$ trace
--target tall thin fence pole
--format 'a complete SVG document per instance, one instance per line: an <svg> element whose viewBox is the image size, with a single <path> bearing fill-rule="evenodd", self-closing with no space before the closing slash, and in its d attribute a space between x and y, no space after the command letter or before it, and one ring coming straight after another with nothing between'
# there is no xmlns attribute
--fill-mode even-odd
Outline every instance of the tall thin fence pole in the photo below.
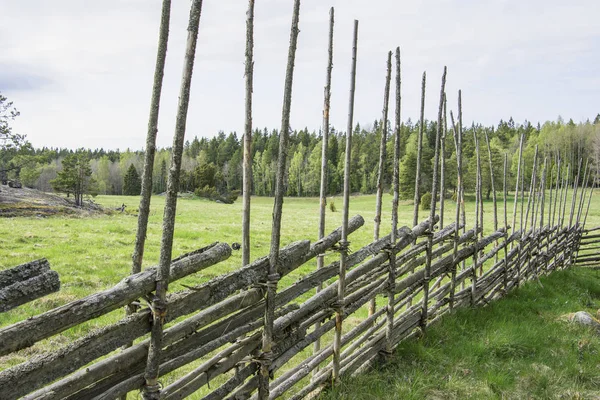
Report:
<svg viewBox="0 0 600 400"><path fill-rule="evenodd" d="M445 181L446 181L445 172L446 165L445 164L445 155L446 153L445 144L447 132L447 100L446 95L444 92L443 111L443 128L440 146L441 146L440 150L441 154L440 163L440 227L444 229L445 199L446 190Z"/></svg>
<svg viewBox="0 0 600 400"><path fill-rule="evenodd" d="M431 192L432 196L430 206L429 225L430 223L429 233L427 239L427 246L426 261L423 280L423 293L420 329L425 332L427 327L428 317L429 287L429 283L431 272L433 237L436 206L438 185L438 173L440 153L440 144L443 128L442 124L444 97L446 80L447 68L444 67L441 86L438 113L437 128L435 142L434 162Z"/></svg>
<svg viewBox="0 0 600 400"><path fill-rule="evenodd" d="M329 124L330 112L331 90L331 85L333 62L333 44L334 22L334 7L331 7L329 15L328 58L326 73L326 82L324 90L323 127L321 167L320 202L319 235L319 239L323 238L325 234L326 207L327 185L328 176L327 159L329 134L330 128ZM317 259L317 269L324 267L324 255L320 254ZM313 347L316 354L320 349L320 339L316 339ZM324 284L320 283L316 289L317 293L321 291ZM320 323L316 323L315 329L320 328Z"/></svg>
<svg viewBox="0 0 600 400"><path fill-rule="evenodd" d="M281 226L284 190L284 177L286 169L289 135L294 67L297 44L300 6L300 0L295 0L294 4L290 36L290 40L285 80L282 113L275 193L268 272L266 286L266 291L264 321L264 326L262 338L262 353L260 357L260 366L258 392L259 399L263 400L269 399L269 382L270 378L269 367L272 356L273 340L273 328L275 313L275 298L279 277L280 261L279 254L281 234Z"/></svg>
<svg viewBox="0 0 600 400"><path fill-rule="evenodd" d="M583 205L583 201L585 197L585 193L587 189L587 183L589 179L589 160L586 160L586 165L584 171L584 176L582 182L582 186L583 186L581 191L580 198L578 206L578 210L575 224L578 225L580 221Z"/></svg>
<svg viewBox="0 0 600 400"><path fill-rule="evenodd" d="M401 122L401 67L400 48L397 46L395 55L396 59L396 97L395 120L394 161L392 185L393 184L392 219L391 246L395 245L396 241L398 222L399 188L399 173ZM392 352L393 344L393 337L395 306L395 293L396 267L396 257L394 251L390 251L389 256L388 286L387 291L388 303L386 313L387 322L386 339L386 347L385 349L388 354Z"/></svg>
<svg viewBox="0 0 600 400"><path fill-rule="evenodd" d="M421 93L421 101L420 122L417 146L417 158L415 182L414 211L413 209L413 226L416 226L418 223L419 214L420 196L421 170L423 138L424 128L424 116L425 100L426 78L426 72L423 72L422 80Z"/></svg>
<svg viewBox="0 0 600 400"><path fill-rule="evenodd" d="M493 206L494 228L494 232L498 231L498 218L497 199L495 186L493 165L491 148L489 136L486 129L484 129L484 133L487 147L489 163L490 175L490 180L493 198ZM497 263L498 258L497 252L495 259ZM496 241L496 246L498 246L498 241Z"/></svg>
<svg viewBox="0 0 600 400"><path fill-rule="evenodd" d="M504 156L503 177L503 203L504 237L504 252L503 265L504 269L503 290L506 294L508 287L508 256L507 241L509 236L508 231L508 221L507 206L508 186L507 182L508 168L508 156L506 152Z"/></svg>
<svg viewBox="0 0 600 400"><path fill-rule="evenodd" d="M450 112L451 119L453 128L454 140L456 150L457 164L457 180L456 199L455 222L455 227L453 249L453 259L451 275L451 288L449 300L449 307L452 312L455 300L456 280L457 269L458 263L457 259L459 243L460 222L463 185L462 170L462 138L454 122L454 118L452 112Z"/></svg>
<svg viewBox="0 0 600 400"><path fill-rule="evenodd" d="M389 50L387 60L387 69L384 93L384 101L382 114L381 133L378 172L376 202L376 212L374 222L374 241L379 239L382 208L382 203L384 179L387 143L388 117L388 110L392 65L391 67L392 52ZM369 317L375 313L376 305L376 299L374 298L370 300L369 307Z"/></svg>
<svg viewBox="0 0 600 400"><path fill-rule="evenodd" d="M334 382L338 384L340 377L340 365L343 313L343 305L345 293L345 276L347 265L348 248L349 244L348 239L348 223L350 191L350 173L351 151L351 144L353 124L354 104L356 73L358 33L358 20L354 20L354 26L352 56L349 104L346 138L345 166L344 175L344 200L343 211L342 232L340 244L340 258L338 284L338 292L336 308L335 332L333 346L333 360L332 377Z"/></svg>
<svg viewBox="0 0 600 400"><path fill-rule="evenodd" d="M479 143L476 130L473 128L473 135L477 159L476 182L476 191L475 198L476 196L475 215L475 250L473 254L473 264L471 274L471 306L476 306L476 295L477 273L478 256L480 250L478 244L478 233L480 228L479 223L480 223L479 216L480 208L479 204L480 198L481 166L479 154Z"/></svg>
<svg viewBox="0 0 600 400"><path fill-rule="evenodd" d="M561 159L558 155L556 171L555 193L553 204L550 227L555 227L558 198L560 194L560 185L562 182L561 176L562 178Z"/></svg>
<svg viewBox="0 0 600 400"><path fill-rule="evenodd" d="M243 145L243 180L242 184L243 192L242 215L242 265L248 265L250 262L250 215L252 184L252 157L251 153L252 139L252 107L253 85L253 68L254 64L253 57L254 35L254 0L249 0L248 5L246 25L245 75L245 125Z"/></svg>
<svg viewBox="0 0 600 400"><path fill-rule="evenodd" d="M524 135L522 132L520 139L519 150L518 169L517 167L516 185L514 199L513 215L512 224L512 230L514 233L516 228L517 208L519 196L519 188L520 180L522 165L522 158L524 139ZM511 243L511 250L513 246Z"/></svg>
<svg viewBox="0 0 600 400"><path fill-rule="evenodd" d="M569 227L570 229L573 225L574 211L575 209L576 199L578 188L581 169L582 164L582 160L580 157L578 165L578 169L576 178L573 183L573 191L571 205L571 209L569 219Z"/></svg>
<svg viewBox="0 0 600 400"><path fill-rule="evenodd" d="M163 79L169 34L171 0L163 0L161 16L159 39L155 69L146 143L146 150L144 156L144 166L142 178L142 185L137 230L136 237L132 259L132 266L131 273L135 274L141 271L149 214L152 190L152 180L156 146L156 140L158 129L158 122Z"/></svg>
<svg viewBox="0 0 600 400"><path fill-rule="evenodd" d="M180 92L172 154L167 187L163 221L163 232L161 244L159 267L156 276L156 291L152 301L153 321L145 373L145 384L143 393L144 399L158 399L160 395L160 386L158 382L160 356L162 347L163 327L167 310L166 297L169 279L177 201L181 164L185 134L192 76L202 4L202 0L194 0L191 7L188 28L188 34Z"/></svg>
<svg viewBox="0 0 600 400"><path fill-rule="evenodd" d="M561 222L560 225L564 227L565 223L565 219L566 213L568 190L569 184L569 180L572 174L571 171L571 164L567 164L567 172L564 181L562 192L561 194L562 210L559 210L560 214L560 218Z"/></svg>

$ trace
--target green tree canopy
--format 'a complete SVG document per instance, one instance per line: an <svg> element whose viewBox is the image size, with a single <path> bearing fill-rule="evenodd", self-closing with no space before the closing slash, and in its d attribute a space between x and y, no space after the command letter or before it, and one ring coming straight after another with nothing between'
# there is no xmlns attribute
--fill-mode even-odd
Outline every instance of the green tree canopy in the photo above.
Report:
<svg viewBox="0 0 600 400"><path fill-rule="evenodd" d="M68 195L74 195L76 206L83 206L83 194L89 194L93 195L97 194L97 189L95 180L91 177L92 173L90 165L90 158L88 153L80 150L65 157L62 161L62 170L58 172L57 178L51 181L52 186L55 191L66 193Z"/></svg>
<svg viewBox="0 0 600 400"><path fill-rule="evenodd" d="M141 191L141 180L138 172L134 165L131 163L128 169L124 178L123 189L123 194L126 195L136 195L134 196L140 195Z"/></svg>

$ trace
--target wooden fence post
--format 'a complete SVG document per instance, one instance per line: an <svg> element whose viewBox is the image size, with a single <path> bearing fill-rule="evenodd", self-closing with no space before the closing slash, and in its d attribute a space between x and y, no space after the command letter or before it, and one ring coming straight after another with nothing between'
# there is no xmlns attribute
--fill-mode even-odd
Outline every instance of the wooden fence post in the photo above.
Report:
<svg viewBox="0 0 600 400"><path fill-rule="evenodd" d="M334 22L334 7L330 7L329 22L328 59L326 74L326 82L324 90L323 127L321 167L320 198L319 236L320 240L325 234L326 207L327 185L327 158L328 148L330 107L331 93L331 85L333 62L333 44ZM320 254L317 258L317 269L324 267L324 255ZM313 348L314 354L320 350L320 339L316 339ZM323 285L321 282L316 289L317 294L322 289ZM320 323L316 323L314 329L320 328Z"/></svg>
<svg viewBox="0 0 600 400"><path fill-rule="evenodd" d="M397 233L398 221L399 189L399 169L401 129L401 69L400 48L397 46L395 55L396 59L396 97L395 120L394 161L392 185L393 184L392 216L392 230L390 238L391 246L395 246ZM388 285L387 290L388 303L386 313L387 322L386 339L386 345L385 349L386 353L391 354L393 347L393 331L394 327L395 301L396 260L395 252L390 250L389 255Z"/></svg>
<svg viewBox="0 0 600 400"><path fill-rule="evenodd" d="M475 243L475 250L473 254L473 264L471 274L471 306L475 306L476 303L477 268L479 250L479 242L478 233L481 229L479 216L480 210L480 203L481 177L481 164L479 154L479 143L476 130L473 128L473 136L474 138L476 157L477 155L476 190L475 235L476 240Z"/></svg>
<svg viewBox="0 0 600 400"><path fill-rule="evenodd" d="M344 197L342 231L342 237L340 241L340 258L338 284L337 302L335 305L336 311L335 322L335 332L333 344L333 361L332 376L334 383L339 383L340 375L340 362L342 339L343 308L345 292L345 277L347 265L348 249L349 244L347 232L350 189L350 173L351 151L351 144L353 125L354 104L356 73L357 50L358 36L358 20L354 20L354 27L351 71L348 119L346 138L345 167L344 174Z"/></svg>
<svg viewBox="0 0 600 400"><path fill-rule="evenodd" d="M453 128L453 132L457 158L457 179L456 200L455 223L455 227L453 249L453 257L451 275L451 289L449 297L449 306L451 312L454 308L456 283L456 278L458 262L457 254L458 255L460 224L460 214L463 194L462 161L462 136L460 131L456 127L452 112L450 112Z"/></svg>
<svg viewBox="0 0 600 400"><path fill-rule="evenodd" d="M160 395L160 385L158 381L160 357L163 335L163 326L167 309L166 299L172 254L173 238L181 164L185 134L192 76L202 4L202 0L195 0L191 7L188 28L188 34L184 64L173 144L173 150L169 172L163 222L163 233L161 242L160 261L156 277L156 291L152 302L153 322L145 374L145 384L143 394L145 400L152 399L158 399Z"/></svg>
<svg viewBox="0 0 600 400"><path fill-rule="evenodd" d="M288 56L284 89L284 95L282 113L275 193L268 272L266 284L264 323L261 353L258 357L260 365L258 388L258 397L262 400L267 400L269 396L269 384L270 378L269 367L272 360L273 338L273 327L275 316L275 298L279 276L279 271L281 262L279 257L280 251L281 227L283 199L285 193L284 178L286 167L289 135L294 67L297 44L300 6L300 0L295 0L293 9Z"/></svg>
<svg viewBox="0 0 600 400"><path fill-rule="evenodd" d="M387 60L387 69L384 94L384 99L381 128L382 129L380 143L377 185L376 204L376 212L374 222L374 241L379 239L382 208L383 185L384 181L387 142L388 118L388 111L391 75L391 64L392 52L389 50ZM374 298L369 301L369 316L371 316L375 313L376 305L376 299Z"/></svg>
<svg viewBox="0 0 600 400"><path fill-rule="evenodd" d="M421 102L420 121L418 138L417 147L417 162L416 166L415 187L414 203L413 220L413 226L416 226L418 223L419 214L420 196L420 183L421 181L420 176L423 140L424 124L425 91L426 87L426 72L423 72L422 80L421 95Z"/></svg>
<svg viewBox="0 0 600 400"><path fill-rule="evenodd" d="M255 0L249 0L248 5L246 24L245 74L245 121L243 147L243 180L242 184L243 192L242 215L242 267L250 263L250 215L252 184L252 162L251 157L252 135L252 107L253 85L253 68L254 64L253 57L254 35L254 10Z"/></svg>
<svg viewBox="0 0 600 400"><path fill-rule="evenodd" d="M440 151L440 141L443 129L442 124L444 97L446 80L447 68L444 67L441 86L436 135L435 144L434 160L432 184L429 222L430 226L427 238L426 256L426 260L423 281L423 293L421 317L420 326L423 333L425 333L427 328L428 316L429 288L429 282L431 274L432 251L433 245L433 235L435 223L435 215L437 198L438 182L438 174Z"/></svg>

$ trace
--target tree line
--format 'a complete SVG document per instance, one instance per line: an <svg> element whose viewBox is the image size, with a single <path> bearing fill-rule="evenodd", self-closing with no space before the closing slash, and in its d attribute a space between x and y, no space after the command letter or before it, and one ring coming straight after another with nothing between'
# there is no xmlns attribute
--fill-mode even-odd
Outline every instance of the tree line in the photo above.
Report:
<svg viewBox="0 0 600 400"><path fill-rule="evenodd" d="M37 148L27 145L16 152L12 149L12 159L5 154L1 158L6 171L5 175L20 181L23 185L45 191L59 191L72 194L78 199L84 194L138 195L140 191L140 178L143 166L143 151L91 149ZM512 118L495 126L474 125L464 130L463 148L465 185L467 191L474 191L476 160L474 135L478 135L481 143L485 146L485 133L489 136L493 170L496 177L502 177L504 154L508 154L509 170L509 187L513 187L517 168L520 136L524 136L525 182L529 182L536 144L543 160L546 156L552 166L560 156L564 169L570 163L574 179L578 158L589 159L595 171L600 164L600 113L594 120L576 123L572 120L565 122L562 118L534 126L528 122L517 124ZM242 191L242 138L235 133L220 132L212 138L195 138L185 143L179 191L192 192L205 197L236 196ZM291 132L286 179L287 196L317 196L319 192L322 138L319 132L304 129ZM356 125L353 132L350 183L352 193L370 194L376 191L378 158L382 123L376 121L368 126ZM264 129L254 130L252 140L252 190L254 195L271 197L274 193L279 141L279 131ZM417 158L417 138L420 125L409 120L401 126L400 197L407 199L413 199ZM328 196L342 193L345 134L332 127L329 137L327 160ZM438 122L425 120L424 125L420 193L427 193L431 186L435 136ZM450 194L456 189L456 154L452 127L449 126L444 140L445 186ZM163 193L166 188L171 148L158 149L153 168L153 194ZM480 148L483 178L483 192L488 199L492 191L487 147ZM393 162L392 135L388 132L385 185L390 186Z"/></svg>

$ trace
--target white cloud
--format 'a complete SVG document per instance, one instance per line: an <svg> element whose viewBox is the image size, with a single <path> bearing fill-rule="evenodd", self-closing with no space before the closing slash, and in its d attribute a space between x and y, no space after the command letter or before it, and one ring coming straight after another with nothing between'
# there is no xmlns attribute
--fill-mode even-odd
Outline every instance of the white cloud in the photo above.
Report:
<svg viewBox="0 0 600 400"><path fill-rule="evenodd" d="M326 43L329 6L336 6L332 123L340 130L346 125L352 19L360 19L356 111L356 121L366 124L380 117L387 51L401 45L403 60L403 119L418 116L421 71L428 71L427 115L434 119L442 67L448 65L449 106L454 107L457 89L463 88L466 118L491 123L508 118L538 120L554 119L558 114L580 118L594 117L600 102L598 75L600 30L595 17L600 14L600 3L594 0L548 1L487 0L388 1L335 0L331 3L309 0L302 1L291 126L318 129L320 125L326 57ZM100 2L28 0L19 2L0 0L0 90L16 103L22 114L14 128L27 135L33 144L75 147L140 148L144 143L155 58L161 2L157 0L115 0ZM244 114L244 59L246 2L238 0L204 1L188 123L188 137L215 135L219 129L242 131ZM292 1L264 0L256 3L254 126L274 128L279 126L292 6ZM160 118L159 146L171 144L190 1L173 1L170 39Z"/></svg>

